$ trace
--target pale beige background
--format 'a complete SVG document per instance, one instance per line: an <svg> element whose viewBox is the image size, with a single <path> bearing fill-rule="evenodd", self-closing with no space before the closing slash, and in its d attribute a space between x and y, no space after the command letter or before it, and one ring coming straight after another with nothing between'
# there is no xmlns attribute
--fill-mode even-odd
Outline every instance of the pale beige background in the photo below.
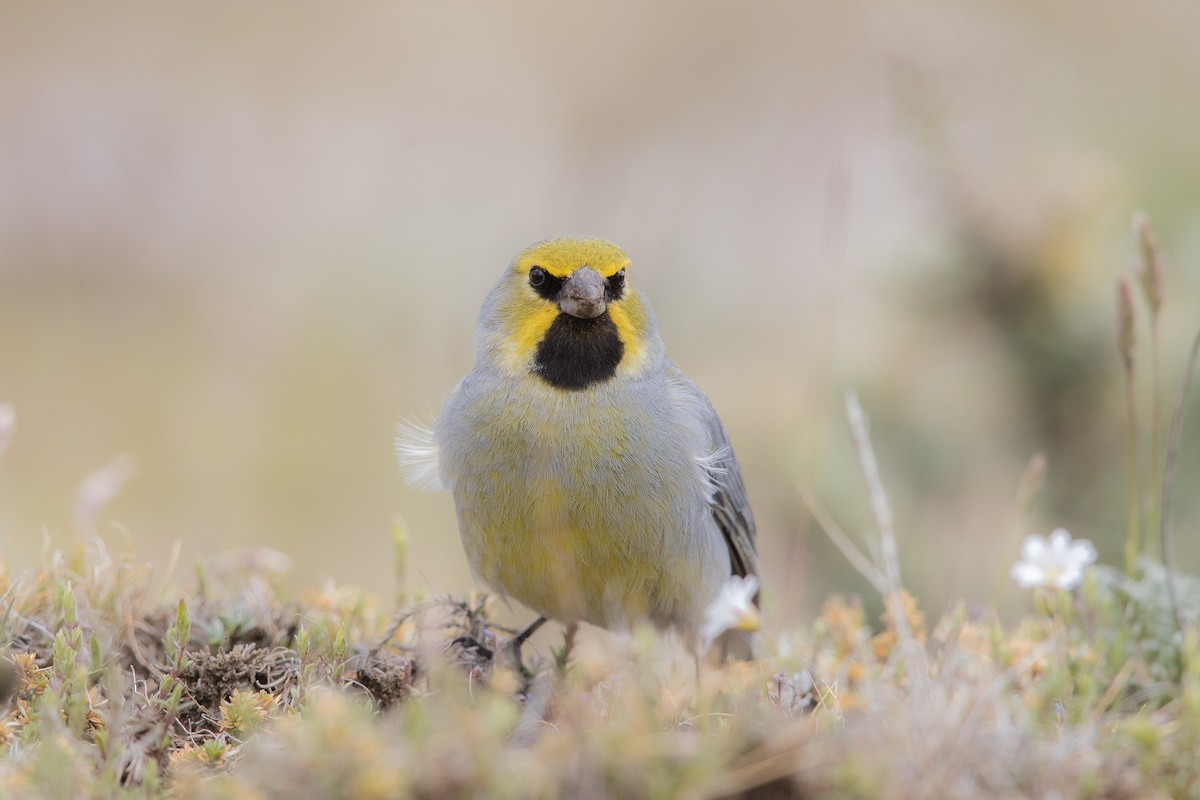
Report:
<svg viewBox="0 0 1200 800"><path fill-rule="evenodd" d="M760 524L772 613L787 620L809 612L829 590L864 588L809 520L795 487L807 481L852 530L870 523L841 411L842 391L860 389L896 508L906 577L935 612L952 598L1016 603L1006 573L1019 545L1012 500L1023 463L1040 447L1050 454L1049 492L1033 521L1097 540L1104 560L1117 559L1124 518L1123 410L1111 337L1112 279L1132 258L1127 218L1139 206L1153 214L1172 259L1167 385L1173 387L1200 298L1200 54L1196 3L970 3L407 3L312 6L297 3L68 6L7 3L0 12L0 394L18 409L18 434L0 462L0 536L14 565L30 564L42 541L68 541L73 497L84 476L126 453L139 471L103 515L100 531L111 546L162 567L178 541L185 584L195 558L240 545L269 545L294 557L291 585L311 588L325 578L391 592L390 517L401 511L411 527L410 582L431 592L469 588L449 498L406 489L392 461L392 428L399 416L428 420L473 359L473 325L479 302L512 254L533 241L566 231L606 236L627 248L635 280L653 301L671 356L708 391L732 432ZM1178 526L1194 531L1200 508L1185 488ZM1184 487L1197 481L1195 446L1184 452ZM1197 568L1198 549L1184 543L1185 567Z"/></svg>

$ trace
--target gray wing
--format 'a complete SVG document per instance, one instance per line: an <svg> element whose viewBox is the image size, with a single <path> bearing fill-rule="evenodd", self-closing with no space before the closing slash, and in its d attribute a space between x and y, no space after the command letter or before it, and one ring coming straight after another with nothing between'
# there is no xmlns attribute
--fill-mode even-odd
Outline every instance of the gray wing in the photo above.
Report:
<svg viewBox="0 0 1200 800"><path fill-rule="evenodd" d="M728 545L733 574L744 577L759 574L756 546L756 531L753 516L748 501L740 468L727 434L712 404L701 390L677 368L672 365L668 369L668 373L688 400L695 404L707 430L712 456L705 461L714 490L710 502L710 510Z"/></svg>

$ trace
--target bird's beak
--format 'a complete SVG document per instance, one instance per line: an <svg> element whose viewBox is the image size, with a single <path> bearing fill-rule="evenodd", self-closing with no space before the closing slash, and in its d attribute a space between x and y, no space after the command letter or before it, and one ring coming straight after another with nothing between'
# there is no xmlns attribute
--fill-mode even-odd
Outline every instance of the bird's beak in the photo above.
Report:
<svg viewBox="0 0 1200 800"><path fill-rule="evenodd" d="M606 308L605 297L605 282L603 277L591 267L582 267L574 272L563 284L558 294L557 303L559 311L581 319L593 319L603 314Z"/></svg>

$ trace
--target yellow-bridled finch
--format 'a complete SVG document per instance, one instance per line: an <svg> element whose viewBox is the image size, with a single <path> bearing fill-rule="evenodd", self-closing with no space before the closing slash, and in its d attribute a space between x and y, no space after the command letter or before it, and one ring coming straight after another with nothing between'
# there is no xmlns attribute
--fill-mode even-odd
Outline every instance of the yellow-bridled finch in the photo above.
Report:
<svg viewBox="0 0 1200 800"><path fill-rule="evenodd" d="M698 645L706 611L733 576L757 576L755 529L738 464L724 428L706 395L666 357L650 305L629 280L629 259L619 247L601 239L564 237L538 243L517 256L485 299L478 319L476 365L452 392L424 443L402 430L397 449L403 463L419 473L424 468L453 494L464 550L475 576L492 589L550 618L569 624L582 621L618 631L646 618ZM520 644L540 619L515 641Z"/></svg>

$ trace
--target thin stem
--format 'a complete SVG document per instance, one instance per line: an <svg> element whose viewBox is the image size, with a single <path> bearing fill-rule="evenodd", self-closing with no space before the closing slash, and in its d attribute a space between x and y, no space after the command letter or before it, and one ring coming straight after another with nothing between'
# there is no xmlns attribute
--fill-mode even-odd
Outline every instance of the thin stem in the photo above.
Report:
<svg viewBox="0 0 1200 800"><path fill-rule="evenodd" d="M1126 574L1132 577L1140 547L1141 533L1140 526L1142 505L1139 463L1139 442L1135 385L1131 374L1126 373L1125 388L1127 413L1129 448L1128 459L1128 507L1127 536L1125 548L1125 562Z"/></svg>
<svg viewBox="0 0 1200 800"><path fill-rule="evenodd" d="M1173 538L1170 533L1169 512L1178 453L1182 438L1183 417L1190 383L1200 356L1200 331L1198 331L1191 348L1172 416L1171 430L1164 468L1160 512L1160 534L1168 597L1178 630L1182 634L1183 628L1174 579L1174 553Z"/></svg>
<svg viewBox="0 0 1200 800"><path fill-rule="evenodd" d="M1164 473L1161 376L1159 358L1159 325L1157 313L1152 313L1151 322L1152 330L1150 349L1152 384L1150 482L1148 494L1149 499L1160 496L1163 489ZM1153 531L1161 527L1162 508L1151 500L1147 503L1145 531Z"/></svg>
<svg viewBox="0 0 1200 800"><path fill-rule="evenodd" d="M801 496L819 526L858 572L866 578L881 596L886 595L888 588L886 578L880 569L875 565L837 524L825 508L805 486L801 484L800 489Z"/></svg>
<svg viewBox="0 0 1200 800"><path fill-rule="evenodd" d="M847 415L862 471L870 493L872 509L879 527L882 568L888 587L887 601L891 606L898 636L902 642L910 638L901 591L902 586L892 510L883 487L875 454L870 439L867 418L855 393L851 391L846 394Z"/></svg>

